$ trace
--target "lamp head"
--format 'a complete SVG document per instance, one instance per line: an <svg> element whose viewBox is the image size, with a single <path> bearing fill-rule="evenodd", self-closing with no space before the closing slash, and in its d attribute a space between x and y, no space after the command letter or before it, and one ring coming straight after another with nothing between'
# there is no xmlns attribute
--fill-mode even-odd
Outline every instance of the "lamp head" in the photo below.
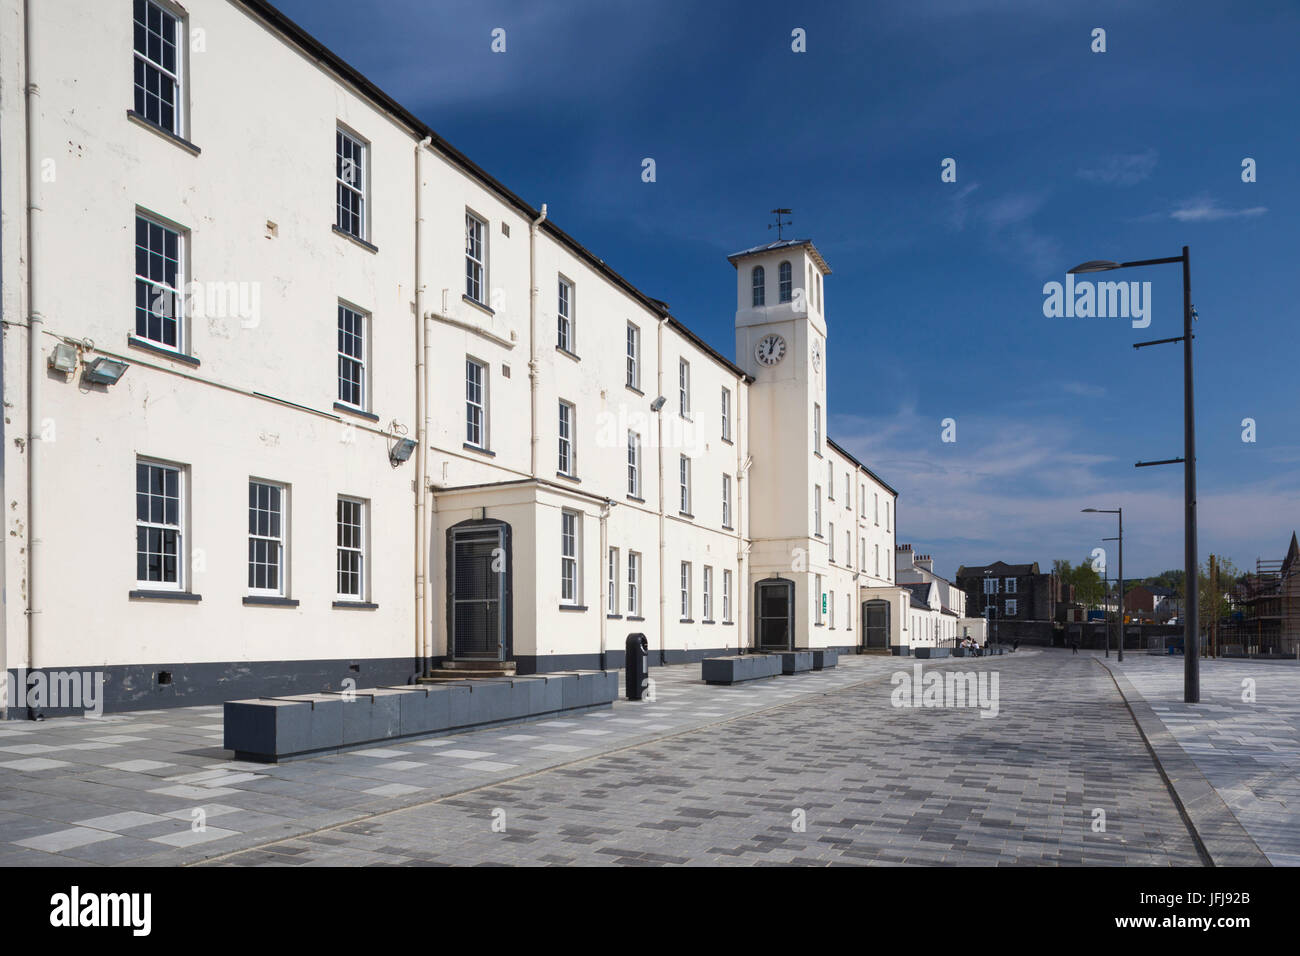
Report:
<svg viewBox="0 0 1300 956"><path fill-rule="evenodd" d="M1120 263L1107 260L1090 260L1068 270L1069 274L1082 274L1115 270L1123 267Z"/></svg>

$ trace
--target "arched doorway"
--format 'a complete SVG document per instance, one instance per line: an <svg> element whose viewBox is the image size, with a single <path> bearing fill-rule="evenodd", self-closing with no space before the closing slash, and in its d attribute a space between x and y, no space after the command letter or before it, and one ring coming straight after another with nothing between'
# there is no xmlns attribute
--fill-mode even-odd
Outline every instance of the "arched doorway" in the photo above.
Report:
<svg viewBox="0 0 1300 956"><path fill-rule="evenodd" d="M794 634L795 590L793 581L779 578L770 578L755 583L755 626L754 647L761 651L785 651L794 649Z"/></svg>
<svg viewBox="0 0 1300 956"><path fill-rule="evenodd" d="M888 650L890 646L890 617L891 603L883 599L872 599L862 603L862 621L863 649L868 650Z"/></svg>

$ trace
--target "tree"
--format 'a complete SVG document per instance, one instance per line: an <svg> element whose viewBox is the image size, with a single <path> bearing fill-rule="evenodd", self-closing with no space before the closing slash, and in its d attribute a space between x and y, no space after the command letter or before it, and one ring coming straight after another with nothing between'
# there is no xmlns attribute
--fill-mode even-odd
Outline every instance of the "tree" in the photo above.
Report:
<svg viewBox="0 0 1300 956"><path fill-rule="evenodd" d="M1070 583L1074 586L1076 599L1080 603L1090 607L1101 603L1104 598L1105 589L1101 576L1093 567L1092 563L1088 558L1070 570Z"/></svg>
<svg viewBox="0 0 1300 956"><path fill-rule="evenodd" d="M1198 606L1199 620L1202 625L1208 626L1210 622L1225 619L1231 611L1227 597L1240 578L1241 572L1230 559L1216 555L1217 575L1216 587L1212 588L1210 578L1208 561L1201 565L1198 574L1199 589L1198 594Z"/></svg>

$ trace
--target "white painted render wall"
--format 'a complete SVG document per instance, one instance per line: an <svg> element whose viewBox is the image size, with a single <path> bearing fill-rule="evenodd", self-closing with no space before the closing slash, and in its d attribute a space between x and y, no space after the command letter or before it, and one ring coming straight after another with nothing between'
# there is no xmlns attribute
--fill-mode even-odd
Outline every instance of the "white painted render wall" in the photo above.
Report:
<svg viewBox="0 0 1300 956"><path fill-rule="evenodd" d="M800 575L798 646L843 646L858 642L860 621L845 627L848 601L890 581L895 495L827 444L826 364L813 371L809 345L827 334L819 308L748 310L748 269L738 268L737 356L751 383L545 229L539 229L535 247L536 474L530 440L529 219L518 206L434 148L426 151L420 193L425 224L421 269L432 330L428 477L434 492L427 539L416 541L416 460L390 465L391 427L416 435L415 198L417 135L231 0L189 0L186 25L204 32L206 51L186 58L187 138L198 155L125 116L132 100L130 0L31 0L41 44L35 57L43 121L39 153L51 160L52 179L38 184L42 229L35 255L45 328L42 361L60 340L81 343L85 356L119 356L131 365L118 385L85 387L78 378L38 370L48 435L42 443L43 603L34 664L45 667L184 662L416 657L415 549L427 546L433 655L446 653L445 532L455 523L481 514L511 523L514 555L514 653L558 657L621 648L627 632L644 631L654 651L749 647L753 582L770 574ZM5 401L5 666L29 665L26 635L26 248L21 0L0 0L0 111ZM203 283L246 283L261 294L258 315L191 318L185 349L197 366L127 345L133 326L133 227L137 209L172 222L187 233L186 278ZM139 455L177 463L187 469L187 587L201 602L134 600L134 466ZM247 484L250 476L288 485L288 607L247 606ZM367 610L334 608L334 506L340 493L369 501ZM334 134L340 124L369 143L368 247L333 231ZM341 301L369 314L369 418L336 410L336 306ZM812 402L822 405L822 454L851 473L852 505L823 498L824 520L852 533L851 568L812 534L811 493L826 466L811 446ZM641 622L606 616L603 512L608 546L620 549L619 611L624 610L628 550L641 552ZM560 610L560 509L581 513L582 611ZM464 300L464 216L468 209L486 221L488 310ZM488 365L487 454L465 448L465 358ZM576 482L556 474L556 415L561 398L576 407ZM556 350L556 281L561 273L574 284L574 357ZM777 370L755 368L752 344L772 327L786 335L791 353ZM811 583L818 573L838 601L835 632L812 626ZM624 385L625 334L629 321L641 329L641 395ZM627 495L626 430L642 431L642 502ZM678 514L678 455L691 456L691 514ZM678 361L690 362L693 406L688 420L678 412ZM680 561L692 562L692 608L685 624L677 602ZM713 568L714 624L703 622L701 585L704 566ZM721 475L732 476L732 528L722 527ZM721 389L731 389L732 442L721 439ZM806 250L791 249L796 288L813 267ZM731 625L721 620L723 570L732 571ZM880 494L890 515L879 523L857 498ZM768 301L776 303L776 259L772 259ZM807 555L802 572L791 567L796 547Z"/></svg>

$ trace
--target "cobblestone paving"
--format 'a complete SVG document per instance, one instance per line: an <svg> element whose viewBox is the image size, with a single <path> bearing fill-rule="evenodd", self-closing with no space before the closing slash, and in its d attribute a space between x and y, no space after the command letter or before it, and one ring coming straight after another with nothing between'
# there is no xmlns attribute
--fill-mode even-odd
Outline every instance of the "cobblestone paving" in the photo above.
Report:
<svg viewBox="0 0 1300 956"><path fill-rule="evenodd" d="M1201 704L1183 704L1183 658L1129 654L1121 669L1215 789L1247 832L1274 865L1300 866L1300 695L1300 665L1288 661L1201 660ZM1253 682L1254 702L1243 699L1246 680Z"/></svg>
<svg viewBox="0 0 1300 956"><path fill-rule="evenodd" d="M229 865L544 864L708 865L729 864L1047 864L1198 865L1201 860L1110 677L1086 655L1024 652L1003 658L952 661L940 667L999 672L1000 713L983 720L976 709L892 707L889 673L913 668L913 661L874 661L876 678L829 694L794 695L785 706L623 749L387 814L225 856L213 862ZM682 683L668 703L676 711L720 713L727 694L697 683ZM467 760L509 760L487 743ZM789 685L777 680L758 692L775 701ZM583 720L572 729L611 726L611 720ZM1095 810L1105 811L1105 832L1094 832ZM807 822L802 833L793 824L800 811Z"/></svg>

